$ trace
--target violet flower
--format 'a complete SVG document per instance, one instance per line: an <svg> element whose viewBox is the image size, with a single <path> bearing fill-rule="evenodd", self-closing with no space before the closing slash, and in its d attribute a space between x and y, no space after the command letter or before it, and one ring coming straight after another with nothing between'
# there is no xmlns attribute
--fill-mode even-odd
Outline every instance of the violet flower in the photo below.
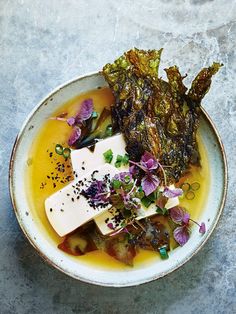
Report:
<svg viewBox="0 0 236 314"><path fill-rule="evenodd" d="M74 127L72 132L68 140L68 144L71 146L75 144L74 143L80 138L81 133L81 129L78 127Z"/></svg>
<svg viewBox="0 0 236 314"><path fill-rule="evenodd" d="M145 176L142 178L141 183L142 188L146 196L150 195L151 193L155 191L158 186L159 186L160 182L159 178L152 171L158 169L159 165L158 161L156 159L151 153L147 152L145 152L142 156L140 161L139 163L131 161L130 162L134 165L130 167L132 172L136 171L135 170L134 166L137 166L142 169L145 173Z"/></svg>
<svg viewBox="0 0 236 314"><path fill-rule="evenodd" d="M149 172L142 178L141 183L141 185L144 192L146 196L150 195L152 193L156 190L160 183L160 180L154 175L150 172Z"/></svg>
<svg viewBox="0 0 236 314"><path fill-rule="evenodd" d="M132 174L129 172L121 172L117 174L114 176L115 181L116 180L118 180L122 182L126 183L126 178L130 177L129 178L130 182L132 179Z"/></svg>
<svg viewBox="0 0 236 314"><path fill-rule="evenodd" d="M73 127L73 130L68 141L69 146L73 146L80 137L81 135L81 125L82 127L84 121L88 120L91 116L93 112L94 108L93 107L93 100L91 99L85 99L81 104L80 108L78 112L75 116L70 117L66 120L68 125Z"/></svg>
<svg viewBox="0 0 236 314"><path fill-rule="evenodd" d="M181 226L175 228L174 233L173 231L174 238L178 244L179 243L182 247L189 239L190 235L190 220L199 226L199 231L202 235L206 232L206 228L204 223L200 223L202 224L200 225L195 221L191 219L189 214L180 207L174 207L169 210L170 216L173 222Z"/></svg>
<svg viewBox="0 0 236 314"><path fill-rule="evenodd" d="M144 171L150 171L158 168L158 163L156 159L151 153L147 152L145 152L142 156L140 161L140 165L141 165Z"/></svg>
<svg viewBox="0 0 236 314"><path fill-rule="evenodd" d="M175 241L181 245L179 246L184 246L182 245L186 244L190 237L190 233L188 227L189 226L183 225L185 226L181 226L176 228L173 233Z"/></svg>
<svg viewBox="0 0 236 314"><path fill-rule="evenodd" d="M166 186L164 189L163 194L162 192L163 196L164 196L168 198L172 198L181 196L183 194L183 190L180 188L171 188Z"/></svg>

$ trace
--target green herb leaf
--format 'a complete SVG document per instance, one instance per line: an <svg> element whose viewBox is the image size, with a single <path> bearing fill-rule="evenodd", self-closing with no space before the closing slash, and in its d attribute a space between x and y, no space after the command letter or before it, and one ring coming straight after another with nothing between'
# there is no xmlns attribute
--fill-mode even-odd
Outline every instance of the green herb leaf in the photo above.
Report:
<svg viewBox="0 0 236 314"><path fill-rule="evenodd" d="M121 181L114 179L112 181L112 185L114 189L119 189L121 187L122 183Z"/></svg>
<svg viewBox="0 0 236 314"><path fill-rule="evenodd" d="M107 150L107 151L103 153L104 158L107 163L111 163L111 162L113 158L113 153L111 149Z"/></svg>
<svg viewBox="0 0 236 314"><path fill-rule="evenodd" d="M148 197L144 197L141 199L141 203L147 208L152 204L152 202Z"/></svg>

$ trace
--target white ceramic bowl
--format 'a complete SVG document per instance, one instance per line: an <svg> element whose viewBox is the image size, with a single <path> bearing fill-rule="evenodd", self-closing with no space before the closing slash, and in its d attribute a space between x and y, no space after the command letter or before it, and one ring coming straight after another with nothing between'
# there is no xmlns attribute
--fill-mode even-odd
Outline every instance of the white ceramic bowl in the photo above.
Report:
<svg viewBox="0 0 236 314"><path fill-rule="evenodd" d="M206 222L207 231L203 236L199 234L197 227L193 228L190 239L184 247L179 247L171 252L168 260L154 262L142 268L122 271L96 269L94 266L84 264L77 260L72 259L57 248L50 240L45 233L42 233L39 224L31 214L23 182L29 150L32 142L45 119L53 113L59 106L75 96L79 94L106 84L102 76L98 72L77 78L61 86L48 95L29 115L17 137L12 153L10 164L10 190L13 206L20 225L24 233L30 242L43 258L56 268L70 276L89 283L105 286L121 287L142 284L164 276L178 268L188 261L206 242L216 225L222 211L226 197L227 183L227 168L225 155L222 143L216 130L212 122L206 112L202 110L199 131L207 151L210 166L211 182L209 194L201 220Z"/></svg>

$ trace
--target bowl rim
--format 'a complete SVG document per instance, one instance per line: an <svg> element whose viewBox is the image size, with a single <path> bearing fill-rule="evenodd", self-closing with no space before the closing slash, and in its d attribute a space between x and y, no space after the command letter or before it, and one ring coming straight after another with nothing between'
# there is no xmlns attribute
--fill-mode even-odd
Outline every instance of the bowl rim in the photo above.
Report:
<svg viewBox="0 0 236 314"><path fill-rule="evenodd" d="M71 84L89 77L101 75L99 71L94 71L83 75L77 76L59 85L50 92L41 100L37 103L27 116L22 125L16 137L13 145L9 163L8 184L12 206L18 222L23 233L40 257L46 262L66 275L86 283L94 285L112 287L125 287L138 286L162 278L178 269L186 263L194 256L195 256L206 243L212 234L218 224L224 208L227 196L228 182L228 165L224 146L218 131L206 110L202 107L200 107L202 113L212 129L219 145L220 150L223 163L223 171L224 175L223 180L223 193L220 206L211 228L211 229L207 234L205 238L195 250L175 267L165 271L157 275L139 282L130 283L122 285L118 285L115 283L102 283L79 277L72 273L64 269L51 260L43 251L41 251L35 242L28 233L22 221L16 205L14 187L14 178L13 174L15 157L20 140L23 135L25 128L37 111L51 98L62 89Z"/></svg>

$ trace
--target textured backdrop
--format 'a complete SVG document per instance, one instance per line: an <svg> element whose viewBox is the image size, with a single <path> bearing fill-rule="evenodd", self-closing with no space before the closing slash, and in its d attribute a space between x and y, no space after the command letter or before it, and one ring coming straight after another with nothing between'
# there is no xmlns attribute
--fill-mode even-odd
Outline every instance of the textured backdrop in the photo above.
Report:
<svg viewBox="0 0 236 314"><path fill-rule="evenodd" d="M236 313L236 307L236 195L235 191L236 181L236 89L235 82L236 62L235 58L236 32L236 2L232 0L117 0L0 0L0 122L0 264L0 313L50 313L215 313ZM204 106L215 122L224 143L229 163L229 191L223 215L217 228L204 248L189 262L177 271L162 279L139 287L120 289L102 288L82 283L68 277L47 265L36 253L22 234L13 212L8 191L8 164L13 143L17 133L28 113L44 96L58 85L76 76L101 68L103 64L111 61L123 52L134 46L141 48L157 48L164 47L161 69L170 64L178 64L182 72L189 72L188 83L200 68L215 60L223 62L224 66L214 80L211 91L204 100Z"/></svg>

